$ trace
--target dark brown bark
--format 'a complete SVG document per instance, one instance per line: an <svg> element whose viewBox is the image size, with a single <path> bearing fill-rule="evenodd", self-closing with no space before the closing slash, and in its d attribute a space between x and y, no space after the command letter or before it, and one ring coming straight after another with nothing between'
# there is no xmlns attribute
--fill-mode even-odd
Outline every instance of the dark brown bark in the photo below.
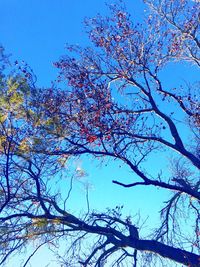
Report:
<svg viewBox="0 0 200 267"><path fill-rule="evenodd" d="M179 263L181 263L187 266L194 267L199 267L200 265L200 256L197 255L193 253L177 248L172 247L153 240L138 240L136 243L136 245L134 247L142 251L149 251L157 254L165 258L167 258Z"/></svg>

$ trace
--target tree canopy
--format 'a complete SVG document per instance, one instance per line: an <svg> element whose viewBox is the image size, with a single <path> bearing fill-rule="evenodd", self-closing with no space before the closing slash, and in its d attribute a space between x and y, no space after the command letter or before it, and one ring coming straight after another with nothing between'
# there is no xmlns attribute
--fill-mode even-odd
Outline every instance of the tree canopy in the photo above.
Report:
<svg viewBox="0 0 200 267"><path fill-rule="evenodd" d="M200 5L198 1L176 0L171 1L145 0L147 11L143 22L134 23L123 1L108 5L110 16L98 15L91 19L84 20L91 45L85 48L68 44L68 52L54 64L59 70L58 81L50 88L37 88L35 76L29 66L16 61L13 67L1 48L0 69L0 203L1 265L6 264L10 256L16 252L21 251L34 241L38 242L35 250L22 265L25 267L39 248L44 245L64 244L66 251L58 258L63 266L156 266L156 260L160 266L169 263L173 266L186 266L195 267L200 266L200 214L199 210L200 194L200 181L199 177L200 161L199 151L200 147L200 121L199 80L191 80L189 84L182 81L172 86L173 81L168 82L168 70L172 65L177 71L184 66L198 74L200 63L199 23ZM66 202L69 194L64 195L55 183L62 173L70 177L65 167L66 163L75 157L80 157L87 155L93 159L97 158L104 163L110 159L117 160L130 169L133 181L127 184L125 180L113 180L113 186L121 186L134 191L137 186L158 188L166 193L167 197L160 212L160 225L145 234L141 231L142 225L133 217L123 215L121 205L114 208L110 207L105 211L89 210L79 216L68 209ZM159 159L169 160L169 169L160 170ZM153 162L153 168L149 168L149 161Z"/></svg>

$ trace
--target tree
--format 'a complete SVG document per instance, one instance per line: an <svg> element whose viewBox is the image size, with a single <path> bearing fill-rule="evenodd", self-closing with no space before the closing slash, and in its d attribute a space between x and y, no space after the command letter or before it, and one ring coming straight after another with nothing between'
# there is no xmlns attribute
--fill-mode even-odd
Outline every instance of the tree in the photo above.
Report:
<svg viewBox="0 0 200 267"><path fill-rule="evenodd" d="M106 266L106 260L110 266L122 266L126 263L130 266L150 266L155 254L165 265L165 258L184 265L195 267L200 266L199 213L200 190L199 171L200 166L199 147L199 123L200 119L199 84L193 81L189 84L176 85L170 88L163 75L169 66L175 66L178 70L182 64L189 65L197 72L200 65L199 21L200 7L199 3L194 1L146 1L146 5L150 8L144 23L134 24L122 1L109 6L111 13L110 17L97 16L84 22L93 47L84 48L69 45L68 48L72 55L64 55L55 65L61 71L58 79L61 84L49 89L42 90L35 87L32 73L25 64L16 75L1 76L1 168L2 172L1 183L1 229L2 265L14 251L22 249L31 240L41 240L35 251L43 244L54 244L60 240L71 240L67 252L62 259L64 266ZM65 163L71 156L79 158L82 154L101 159L104 163L109 158L119 160L131 169L133 176L133 183L127 184L123 181L113 181L115 185L134 188L138 186L148 187L154 186L170 193L160 213L161 217L160 226L144 237L139 234L139 223L128 216L124 218L120 207L110 208L105 212L92 211L79 217L71 213L65 206L65 202L56 187L52 187L53 179L65 171ZM161 171L157 167L157 174L149 168L148 160L153 160L157 166L158 152L160 158L172 157L171 170ZM89 243L90 249L84 248ZM23 266L27 265L28 259Z"/></svg>

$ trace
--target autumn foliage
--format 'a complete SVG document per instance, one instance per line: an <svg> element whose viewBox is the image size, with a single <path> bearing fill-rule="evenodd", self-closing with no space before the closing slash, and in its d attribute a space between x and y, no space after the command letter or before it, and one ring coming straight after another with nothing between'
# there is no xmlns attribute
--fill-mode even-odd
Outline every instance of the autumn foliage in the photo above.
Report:
<svg viewBox="0 0 200 267"><path fill-rule="evenodd" d="M199 259L200 245L199 212L200 190L199 172L200 164L199 150L200 146L200 122L199 81L192 80L188 83L171 78L170 67L178 71L191 68L197 75L200 67L200 55L199 24L200 5L198 1L169 1L145 0L146 13L143 22L134 23L122 0L108 6L110 13L109 17L99 15L84 21L91 46L84 48L72 45L67 45L67 53L54 63L59 72L57 83L50 88L43 89L37 88L34 75L28 65L15 62L15 71L9 74L5 71L8 67L5 55L1 54L0 106L0 165L2 172L0 183L1 216L0 221L2 256L0 264L4 264L11 254L27 246L31 240L40 240L39 244L58 245L61 239L65 242L67 237L70 243L65 254L59 259L67 266L107 266L142 266L155 266L166 262L173 266L173 262L187 266L197 267L200 263ZM138 186L159 188L165 191L167 198L160 211L160 224L147 234L139 235L140 222L136 221L128 216L124 218L121 211L122 207L108 208L106 212L89 211L83 216L77 217L65 206L68 196L62 196L55 180L63 173L67 174L65 167L67 160L87 155L93 159L97 158L104 163L111 159L119 161L121 165L129 168L132 176L132 183L127 183L123 180L113 180L113 186L121 186L133 190ZM171 158L168 164L168 169L160 169L158 157L166 162ZM89 238L90 249L83 249ZM148 161L153 162L153 168L149 168Z"/></svg>

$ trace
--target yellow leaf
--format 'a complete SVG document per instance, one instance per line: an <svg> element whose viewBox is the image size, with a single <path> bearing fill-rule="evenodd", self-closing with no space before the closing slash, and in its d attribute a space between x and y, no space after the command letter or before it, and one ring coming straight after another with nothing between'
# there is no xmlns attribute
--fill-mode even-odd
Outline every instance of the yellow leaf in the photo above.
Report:
<svg viewBox="0 0 200 267"><path fill-rule="evenodd" d="M51 221L55 224L60 224L61 222L61 220L59 219L54 219Z"/></svg>
<svg viewBox="0 0 200 267"><path fill-rule="evenodd" d="M0 136L0 152L4 150L4 147L6 143L6 137L4 136Z"/></svg>
<svg viewBox="0 0 200 267"><path fill-rule="evenodd" d="M0 114L0 123L4 123L6 120L8 116L7 114Z"/></svg>
<svg viewBox="0 0 200 267"><path fill-rule="evenodd" d="M23 140L22 140L19 146L20 153L21 152L28 152L30 149L30 147L26 139L25 139Z"/></svg>

